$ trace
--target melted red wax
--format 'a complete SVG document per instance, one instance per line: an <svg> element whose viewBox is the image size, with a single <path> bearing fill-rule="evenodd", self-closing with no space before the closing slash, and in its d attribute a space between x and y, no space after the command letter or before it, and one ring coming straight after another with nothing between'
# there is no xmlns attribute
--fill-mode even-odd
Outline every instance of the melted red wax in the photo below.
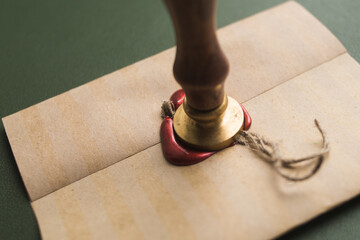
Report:
<svg viewBox="0 0 360 240"><path fill-rule="evenodd" d="M162 122L161 129L160 133L163 153L167 161L175 165L179 165L183 166L188 165L195 164L204 160L213 155L216 152L200 152L187 149L178 144L174 134L173 125L173 120L169 117L165 117Z"/></svg>
<svg viewBox="0 0 360 240"><path fill-rule="evenodd" d="M181 89L178 90L171 95L170 100L171 101L172 101L175 107L175 109L176 109L182 104L185 97L185 92Z"/></svg>
<svg viewBox="0 0 360 240"><path fill-rule="evenodd" d="M242 104L240 104L241 107L243 111L244 115L244 123L243 130L246 131L250 128L252 123L252 119L250 115Z"/></svg>
<svg viewBox="0 0 360 240"><path fill-rule="evenodd" d="M183 166L195 164L200 162L206 159L211 156L217 152L205 152L195 151L181 146L176 139L173 127L173 120L169 117L165 117L162 122L160 132L163 153L167 161L175 165L179 165ZM182 104L185 97L185 92L181 89L175 92L169 99L174 103L175 110ZM252 120L249 114L245 108L240 104L242 108L244 115L244 130L248 130L251 126ZM229 146L234 146L235 144L234 142Z"/></svg>

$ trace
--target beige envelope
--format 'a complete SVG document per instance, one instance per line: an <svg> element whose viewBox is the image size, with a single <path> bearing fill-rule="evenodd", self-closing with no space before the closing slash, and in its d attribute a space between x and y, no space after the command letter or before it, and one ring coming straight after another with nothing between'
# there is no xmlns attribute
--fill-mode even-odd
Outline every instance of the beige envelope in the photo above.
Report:
<svg viewBox="0 0 360 240"><path fill-rule="evenodd" d="M160 105L178 88L171 71L175 52L173 48L141 61L4 118L3 122L17 163L31 200L44 239L142 239L266 239L275 237L302 223L357 195L360 191L360 106L360 65L349 56L343 46L324 26L296 2L288 2L218 30L219 40L230 62L230 74L226 83L226 92L244 105L255 120L251 129L281 144L281 151L286 156L302 156L317 151L321 144L321 138L313 124L313 119L317 118L327 132L331 147L330 153L319 173L309 180L298 183L289 182L278 176L272 168L244 147L237 146L221 151L202 163L186 167L178 167L168 164L163 157L159 143Z"/></svg>

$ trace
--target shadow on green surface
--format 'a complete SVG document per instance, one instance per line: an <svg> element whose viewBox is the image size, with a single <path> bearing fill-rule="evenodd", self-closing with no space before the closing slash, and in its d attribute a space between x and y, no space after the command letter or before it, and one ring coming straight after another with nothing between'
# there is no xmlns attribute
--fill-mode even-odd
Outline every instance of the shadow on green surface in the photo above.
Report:
<svg viewBox="0 0 360 240"><path fill-rule="evenodd" d="M359 228L356 220L360 218L360 196L358 196L353 199L336 208L329 211L292 230L289 232L278 238L278 240L297 239L340 239L359 239L360 237L358 231ZM350 218L354 224L348 225ZM319 233L317 229L322 229L323 234Z"/></svg>
<svg viewBox="0 0 360 240"><path fill-rule="evenodd" d="M40 234L35 217L31 207L29 198L12 153L10 145L3 126L1 126L0 137L0 173L1 171L0 180L0 239L40 239Z"/></svg>

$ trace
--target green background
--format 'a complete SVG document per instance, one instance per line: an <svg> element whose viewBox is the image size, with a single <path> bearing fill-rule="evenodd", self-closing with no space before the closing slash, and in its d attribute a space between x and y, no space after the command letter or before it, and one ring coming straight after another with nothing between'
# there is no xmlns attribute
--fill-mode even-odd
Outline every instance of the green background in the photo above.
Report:
<svg viewBox="0 0 360 240"><path fill-rule="evenodd" d="M106 74L173 46L175 42L171 22L164 6L160 0L32 0L0 0L0 117L3 117ZM0 239L39 239L40 235L35 217L4 131L4 127L0 123ZM360 61L360 0L300 0L299 2L331 30L340 40L356 60ZM360 196L331 211L284 235L282 239L351 239L360 238ZM218 26L221 27L283 2L283 0L218 0Z"/></svg>

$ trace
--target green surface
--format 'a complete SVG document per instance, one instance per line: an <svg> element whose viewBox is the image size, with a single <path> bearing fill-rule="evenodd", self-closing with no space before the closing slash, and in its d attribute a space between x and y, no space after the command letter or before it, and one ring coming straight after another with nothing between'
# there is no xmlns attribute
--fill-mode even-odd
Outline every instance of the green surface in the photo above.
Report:
<svg viewBox="0 0 360 240"><path fill-rule="evenodd" d="M174 42L173 30L165 8L160 0L104 0L100 1L90 0L47 0L0 0L0 117L3 117L125 66L173 46ZM3 128L1 123L0 133L0 239L40 239L40 234L32 209ZM360 0L301 0L300 3L304 6L331 30L340 40L356 60L360 61ZM286 234L282 239L351 239L360 238L360 230L357 226L360 222L360 196L345 204ZM218 17L218 25L221 27L285 1L279 0L219 0Z"/></svg>

